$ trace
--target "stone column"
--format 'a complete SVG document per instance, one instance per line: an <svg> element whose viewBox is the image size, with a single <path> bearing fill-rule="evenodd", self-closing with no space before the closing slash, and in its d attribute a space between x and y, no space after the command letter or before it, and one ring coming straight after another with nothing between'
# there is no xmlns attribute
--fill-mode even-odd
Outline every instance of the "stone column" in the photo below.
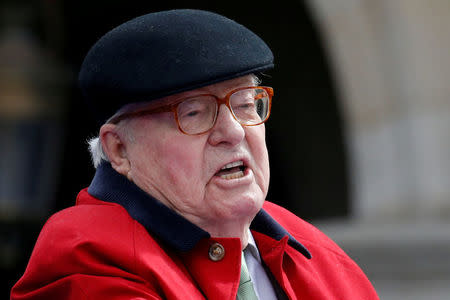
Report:
<svg viewBox="0 0 450 300"><path fill-rule="evenodd" d="M450 47L450 2L443 0L422 1L416 0L377 1L363 0L343 0L339 1L309 0L310 7L324 38L339 90L341 103L346 120L351 162L353 201L353 210L355 218L403 218L435 216L439 215L450 216L450 97L450 55L448 51Z"/></svg>
<svg viewBox="0 0 450 300"><path fill-rule="evenodd" d="M319 0L308 0L309 4L326 45L339 91L347 127L346 133L350 151L354 217L346 220L316 224L343 247L368 275L378 292L381 299L448 299L450 273L450 118L450 2L446 0L341 0L337 1Z"/></svg>

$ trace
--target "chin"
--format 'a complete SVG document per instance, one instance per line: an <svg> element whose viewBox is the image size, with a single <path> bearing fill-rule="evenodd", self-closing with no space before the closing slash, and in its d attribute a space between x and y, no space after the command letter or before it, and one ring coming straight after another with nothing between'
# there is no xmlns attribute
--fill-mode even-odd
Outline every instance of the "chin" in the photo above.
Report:
<svg viewBox="0 0 450 300"><path fill-rule="evenodd" d="M264 200L264 193L259 189L248 189L238 191L223 193L215 193L213 197L208 199L210 211L214 217L223 220L234 220L248 218L253 219L262 207Z"/></svg>
<svg viewBox="0 0 450 300"><path fill-rule="evenodd" d="M262 207L264 201L263 198L247 198L246 200L244 196L244 199L241 198L232 209L232 213L233 217L237 217L241 218L246 217L253 219L254 217L259 211Z"/></svg>

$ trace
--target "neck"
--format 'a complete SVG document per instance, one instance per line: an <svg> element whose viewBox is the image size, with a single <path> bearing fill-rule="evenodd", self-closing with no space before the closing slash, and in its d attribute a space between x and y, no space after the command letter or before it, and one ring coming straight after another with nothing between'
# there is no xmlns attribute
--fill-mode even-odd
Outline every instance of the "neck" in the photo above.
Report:
<svg viewBox="0 0 450 300"><path fill-rule="evenodd" d="M134 182L148 193L164 205L195 225L207 232L213 237L235 238L239 238L243 249L248 245L248 233L251 222L261 208L262 207L252 207L250 210L236 214L230 219L228 219L222 215L212 213L208 208L206 208L200 212L187 205L175 205L164 196L164 194L157 189L152 187L153 188Z"/></svg>
<svg viewBox="0 0 450 300"><path fill-rule="evenodd" d="M239 238L241 242L242 250L248 245L248 236L250 224L253 218L241 222L237 221L227 223L215 224L200 224L196 223L191 220L190 221L209 233L213 237L220 237Z"/></svg>

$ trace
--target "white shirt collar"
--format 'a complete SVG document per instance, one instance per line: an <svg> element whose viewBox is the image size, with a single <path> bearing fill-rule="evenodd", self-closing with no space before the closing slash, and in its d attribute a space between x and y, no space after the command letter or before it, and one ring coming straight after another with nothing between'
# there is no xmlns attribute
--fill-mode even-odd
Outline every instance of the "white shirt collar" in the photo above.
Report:
<svg viewBox="0 0 450 300"><path fill-rule="evenodd" d="M244 252L244 256L246 261L250 276L254 285L255 291L259 300L270 300L277 299L276 293L274 288L263 266L259 251L256 244L254 239L249 229L248 234L248 244Z"/></svg>
<svg viewBox="0 0 450 300"><path fill-rule="evenodd" d="M251 232L249 228L248 233L248 244L245 250L248 250L249 254L250 252L254 258L260 263L261 263L261 260L258 248Z"/></svg>

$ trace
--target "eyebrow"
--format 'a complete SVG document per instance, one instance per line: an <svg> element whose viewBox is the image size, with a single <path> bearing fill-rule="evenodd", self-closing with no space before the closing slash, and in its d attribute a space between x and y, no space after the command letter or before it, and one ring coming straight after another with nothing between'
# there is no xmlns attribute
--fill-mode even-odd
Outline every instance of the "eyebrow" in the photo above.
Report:
<svg viewBox="0 0 450 300"><path fill-rule="evenodd" d="M205 89L209 86L207 86L196 89L187 91L172 95L167 96L157 99L135 103L131 103L125 106L115 114L128 114L134 111L143 111L155 109L159 107L166 106L174 105L181 102L187 98L194 97L199 95L204 94L216 95L210 91L200 89ZM226 87L227 93L232 90L236 89L240 87L251 86L257 86L258 82L254 80L256 79L252 75L251 80L243 80L236 84L232 84ZM114 119L114 116L110 118L110 119ZM244 84L249 82L249 85ZM175 99L169 99L173 97ZM219 82L218 84L223 82Z"/></svg>

